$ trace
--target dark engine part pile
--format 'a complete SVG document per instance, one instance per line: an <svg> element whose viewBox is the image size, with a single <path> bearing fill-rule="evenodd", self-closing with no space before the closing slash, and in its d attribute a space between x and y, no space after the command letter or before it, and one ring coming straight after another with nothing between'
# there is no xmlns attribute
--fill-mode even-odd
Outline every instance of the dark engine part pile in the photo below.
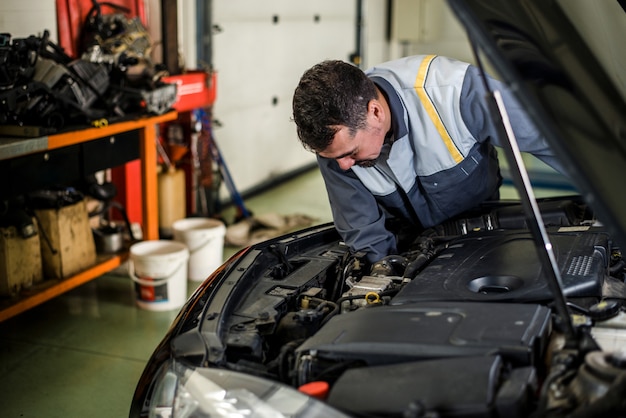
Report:
<svg viewBox="0 0 626 418"><path fill-rule="evenodd" d="M532 413L541 416L585 416L599 406L591 401L603 397L602 412L617 416L625 411L620 395L626 388L626 363L623 352L600 351L591 335L593 329L612 330L611 321L623 317L625 267L621 254L579 201L541 201L543 217L554 245L572 318L578 318L576 329L581 335L574 345L563 337L562 321L552 312L552 301L519 205L500 204L474 216L453 220L437 228L422 232L404 251L370 266L358 255L350 255L331 230L315 246L309 243L273 244L255 258L253 272L244 272L258 277L256 283L245 282L223 323L212 328L204 322L202 335L221 334L222 346L213 339L205 356L186 330L172 341L175 351L194 363L235 370L283 382L296 387L315 381L329 382L328 403L354 416L527 416Z"/></svg>
<svg viewBox="0 0 626 418"><path fill-rule="evenodd" d="M140 114L161 114L170 109L176 98L176 85L162 82L161 78L167 74L161 67L152 63L149 57L151 43L146 30L137 18L130 19L121 14L104 15L91 12L84 30L84 53L79 59L71 59L61 48L50 40L48 30L40 36L32 35L26 38L12 38L10 34L0 34L0 125L47 127L52 132L73 125L93 124L96 120L101 124Z"/></svg>

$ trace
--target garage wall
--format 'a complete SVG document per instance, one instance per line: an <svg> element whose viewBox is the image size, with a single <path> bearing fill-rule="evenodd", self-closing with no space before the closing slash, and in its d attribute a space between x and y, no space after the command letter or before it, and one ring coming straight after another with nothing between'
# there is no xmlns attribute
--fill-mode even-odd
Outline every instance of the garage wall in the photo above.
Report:
<svg viewBox="0 0 626 418"><path fill-rule="evenodd" d="M213 0L213 21L220 31L213 34L213 65L218 74L218 87L217 100L214 106L214 117L222 123L214 132L238 188L243 191L308 165L314 164L314 156L304 150L297 138L294 124L291 120L291 97L300 77L307 68L324 59L348 59L355 46L355 1L318 0L313 2L305 0Z"/></svg>
<svg viewBox="0 0 626 418"><path fill-rule="evenodd" d="M392 14L390 56L394 58L417 54L435 54L447 56L471 63L473 58L465 31L459 23L445 1L439 0L394 0Z"/></svg>
<svg viewBox="0 0 626 418"><path fill-rule="evenodd" d="M363 0L362 42L363 46L362 59L362 68L368 68L376 64L387 61L393 56L390 53L388 34L388 16L389 2L386 0Z"/></svg>
<svg viewBox="0 0 626 418"><path fill-rule="evenodd" d="M57 39L56 9L55 4L55 0L2 0L0 3L0 33L10 33L13 38L20 38L27 37L31 35L41 35L47 29L50 33L50 39L56 43Z"/></svg>

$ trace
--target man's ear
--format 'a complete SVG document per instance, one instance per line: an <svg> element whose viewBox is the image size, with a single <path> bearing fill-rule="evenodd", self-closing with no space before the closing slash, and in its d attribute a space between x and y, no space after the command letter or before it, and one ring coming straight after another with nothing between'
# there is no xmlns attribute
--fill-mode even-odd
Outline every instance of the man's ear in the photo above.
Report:
<svg viewBox="0 0 626 418"><path fill-rule="evenodd" d="M369 101L368 106L368 115L374 118L378 121L382 121L383 115L384 110L381 103L377 100L373 99Z"/></svg>

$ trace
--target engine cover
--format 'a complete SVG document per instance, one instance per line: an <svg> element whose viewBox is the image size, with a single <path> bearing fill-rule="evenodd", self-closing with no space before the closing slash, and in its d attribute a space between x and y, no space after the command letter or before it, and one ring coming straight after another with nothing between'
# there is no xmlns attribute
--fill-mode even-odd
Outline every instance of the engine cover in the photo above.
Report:
<svg viewBox="0 0 626 418"><path fill-rule="evenodd" d="M500 230L468 235L455 240L412 281L405 286L393 300L391 304L402 304L419 301L447 300L536 302L549 301L553 296L547 284L546 274L538 259L535 243L530 233L523 231L504 231ZM607 234L580 230L586 227L567 227L552 231L549 236L561 275L565 295L569 297L599 297L602 293L602 286L608 263L609 245Z"/></svg>

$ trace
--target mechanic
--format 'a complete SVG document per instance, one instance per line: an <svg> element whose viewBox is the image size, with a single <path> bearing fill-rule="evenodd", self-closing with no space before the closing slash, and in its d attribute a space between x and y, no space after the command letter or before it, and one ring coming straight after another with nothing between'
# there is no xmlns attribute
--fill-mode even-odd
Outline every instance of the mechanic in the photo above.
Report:
<svg viewBox="0 0 626 418"><path fill-rule="evenodd" d="M420 55L407 57L378 65L364 72L352 64L336 60L323 61L305 72L295 90L292 105L298 136L305 148L316 153L319 167L325 183L336 228L353 252L364 251L372 264L388 255L397 253L399 234L409 226L416 231L431 227L489 200L497 200L502 181L495 146L499 143L485 99L485 84L478 67L442 56ZM489 77L489 89L500 90L521 151L530 152L557 170L562 171L547 144L509 92L495 80Z"/></svg>

